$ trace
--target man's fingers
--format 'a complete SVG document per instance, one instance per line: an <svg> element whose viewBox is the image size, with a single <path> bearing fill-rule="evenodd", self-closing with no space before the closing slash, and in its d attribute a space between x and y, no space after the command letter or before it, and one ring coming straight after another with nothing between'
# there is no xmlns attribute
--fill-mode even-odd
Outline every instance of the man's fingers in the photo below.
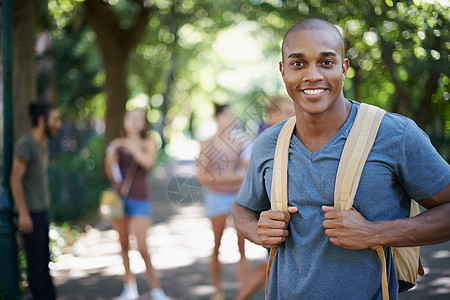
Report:
<svg viewBox="0 0 450 300"><path fill-rule="evenodd" d="M326 205L322 206L322 210L326 213L334 210L334 207L332 206L324 206Z"/></svg>
<svg viewBox="0 0 450 300"><path fill-rule="evenodd" d="M272 229L287 229L289 223L283 220L274 220L265 218L261 218L258 223L258 228L263 229L263 228Z"/></svg>
<svg viewBox="0 0 450 300"><path fill-rule="evenodd" d="M261 245L266 248L270 248L271 247L279 244L285 241L285 237L266 237L261 239Z"/></svg>
<svg viewBox="0 0 450 300"><path fill-rule="evenodd" d="M260 227L258 230L259 235L265 237L284 237L288 236L289 233L288 230L284 229L263 228Z"/></svg>
<svg viewBox="0 0 450 300"><path fill-rule="evenodd" d="M336 224L335 223L333 220L324 220L322 224L324 228L329 229L334 228Z"/></svg>
<svg viewBox="0 0 450 300"><path fill-rule="evenodd" d="M263 211L260 216L260 219L266 218L271 220L275 220L287 222L289 221L289 216L284 212L274 211L268 210L270 211Z"/></svg>
<svg viewBox="0 0 450 300"><path fill-rule="evenodd" d="M25 233L26 234L31 234L33 231L33 227L27 226L21 226L23 227L19 228L21 232Z"/></svg>

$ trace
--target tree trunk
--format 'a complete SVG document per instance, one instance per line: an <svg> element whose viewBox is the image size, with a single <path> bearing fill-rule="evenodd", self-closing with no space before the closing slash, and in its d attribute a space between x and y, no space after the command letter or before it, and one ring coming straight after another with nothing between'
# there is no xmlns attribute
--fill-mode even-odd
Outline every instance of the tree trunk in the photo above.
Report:
<svg viewBox="0 0 450 300"><path fill-rule="evenodd" d="M122 55L117 51L112 51L103 54L104 56L104 65L106 78L104 87L107 98L106 107L105 130L105 141L106 143L110 141L121 134L123 126L122 127L126 103L128 99L128 94L126 86L126 77L127 57L126 55Z"/></svg>
<svg viewBox="0 0 450 300"><path fill-rule="evenodd" d="M13 15L12 19L13 27L13 40L12 44L13 50L12 79L13 101L13 130L14 142L22 135L30 131L31 125L28 113L28 107L31 102L37 100L37 86L35 70L35 63L36 59L34 46L35 42L34 35L35 37L35 0L13 0Z"/></svg>
<svg viewBox="0 0 450 300"><path fill-rule="evenodd" d="M126 83L128 55L131 49L135 47L145 31L150 11L150 8L145 6L143 2L134 1L141 6L140 11L136 18L136 23L129 29L120 29L119 22L112 12L109 4L102 0L89 0L84 2L87 14L87 18L97 35L97 40L102 56L106 79L104 88L107 96L107 105L105 127L105 142L107 143L121 134L126 101L128 100L128 95Z"/></svg>

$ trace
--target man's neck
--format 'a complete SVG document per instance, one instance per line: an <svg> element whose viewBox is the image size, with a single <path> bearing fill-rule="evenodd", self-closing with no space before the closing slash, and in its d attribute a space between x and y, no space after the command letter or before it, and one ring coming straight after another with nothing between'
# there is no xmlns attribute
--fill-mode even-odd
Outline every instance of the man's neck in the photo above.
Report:
<svg viewBox="0 0 450 300"><path fill-rule="evenodd" d="M31 129L31 134L32 138L36 140L41 146L42 148L46 148L47 142L47 136L44 129L39 127L36 127Z"/></svg>
<svg viewBox="0 0 450 300"><path fill-rule="evenodd" d="M310 152L315 152L324 146L332 137L336 135L345 123L350 113L352 105L350 101L343 99L324 113L313 115L308 114L301 111L296 111L297 118L296 127L294 133Z"/></svg>

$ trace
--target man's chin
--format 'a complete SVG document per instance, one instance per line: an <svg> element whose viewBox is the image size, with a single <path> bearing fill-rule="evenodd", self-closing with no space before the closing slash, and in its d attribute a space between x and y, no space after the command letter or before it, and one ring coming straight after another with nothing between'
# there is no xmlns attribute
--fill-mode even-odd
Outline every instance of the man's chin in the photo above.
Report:
<svg viewBox="0 0 450 300"><path fill-rule="evenodd" d="M48 134L48 138L52 140L56 139L56 138L58 135L59 131L53 131Z"/></svg>

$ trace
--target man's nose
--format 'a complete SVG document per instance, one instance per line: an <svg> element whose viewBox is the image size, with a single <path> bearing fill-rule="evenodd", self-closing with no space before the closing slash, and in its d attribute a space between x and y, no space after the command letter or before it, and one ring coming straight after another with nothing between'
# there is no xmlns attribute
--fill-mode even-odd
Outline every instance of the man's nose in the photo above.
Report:
<svg viewBox="0 0 450 300"><path fill-rule="evenodd" d="M305 81L320 81L324 79L324 77L321 71L320 67L315 64L313 64L309 66L308 67L305 71L303 79Z"/></svg>

